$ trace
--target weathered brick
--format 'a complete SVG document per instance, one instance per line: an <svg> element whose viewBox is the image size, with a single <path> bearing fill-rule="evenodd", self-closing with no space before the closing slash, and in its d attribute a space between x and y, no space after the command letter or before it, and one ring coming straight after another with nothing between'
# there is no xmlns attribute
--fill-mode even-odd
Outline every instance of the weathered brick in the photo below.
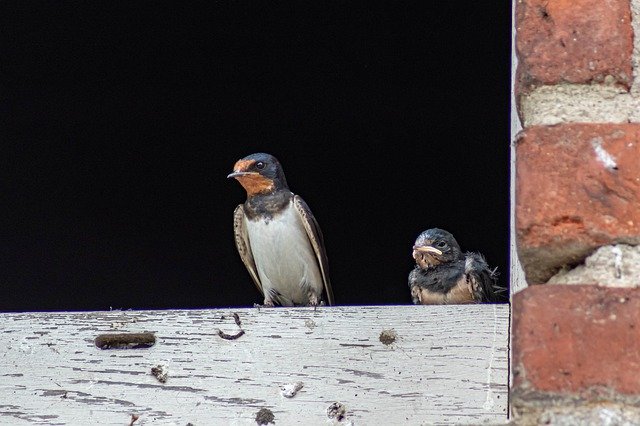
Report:
<svg viewBox="0 0 640 426"><path fill-rule="evenodd" d="M595 0L518 0L516 8L516 45L519 61L517 84L517 92L525 91L536 85L551 85L563 82L578 83L603 82L607 76L613 76L613 81L629 87L632 81L632 65L633 33L631 23L630 4L628 0L609 1Z"/></svg>
<svg viewBox="0 0 640 426"><path fill-rule="evenodd" d="M527 407L557 405L558 401L587 402L608 401L637 402L640 395L640 289L609 288L587 285L530 286L513 297L513 323L512 331L513 357L512 364L514 379L512 390L513 402L519 410Z"/></svg>
<svg viewBox="0 0 640 426"><path fill-rule="evenodd" d="M563 266L577 264L598 247L617 243L640 244L640 124L564 124L551 127L532 127L521 133L516 148L516 232L519 257L529 284L544 283Z"/></svg>

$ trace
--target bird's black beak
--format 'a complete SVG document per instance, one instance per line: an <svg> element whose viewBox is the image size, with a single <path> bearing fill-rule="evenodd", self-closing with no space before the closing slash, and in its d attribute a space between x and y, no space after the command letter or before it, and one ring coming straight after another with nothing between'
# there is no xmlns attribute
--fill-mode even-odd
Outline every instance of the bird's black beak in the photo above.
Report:
<svg viewBox="0 0 640 426"><path fill-rule="evenodd" d="M251 174L250 172L236 171L233 172L227 176L228 179L233 178L235 178L239 176L243 176L246 175Z"/></svg>

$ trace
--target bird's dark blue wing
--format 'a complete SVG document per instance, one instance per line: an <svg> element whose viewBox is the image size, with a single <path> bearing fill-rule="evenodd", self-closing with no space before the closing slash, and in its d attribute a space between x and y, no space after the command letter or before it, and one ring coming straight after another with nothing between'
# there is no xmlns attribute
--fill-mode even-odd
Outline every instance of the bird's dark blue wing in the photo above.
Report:
<svg viewBox="0 0 640 426"><path fill-rule="evenodd" d="M465 273L470 284L474 295L474 299L478 302L493 303L501 301L505 288L498 285L497 273L497 269L490 269L484 258L481 254L469 252L465 254Z"/></svg>
<svg viewBox="0 0 640 426"><path fill-rule="evenodd" d="M258 274L253 256L245 223L245 212L242 204L237 206L234 212L234 235L236 246L242 261L246 267L254 283L263 296L264 292Z"/></svg>
<svg viewBox="0 0 640 426"><path fill-rule="evenodd" d="M294 206L299 214L318 261L323 280L326 297L328 305L334 305L334 300L331 283L329 278L328 261L323 240L323 236L317 221L306 203L299 195L294 195Z"/></svg>

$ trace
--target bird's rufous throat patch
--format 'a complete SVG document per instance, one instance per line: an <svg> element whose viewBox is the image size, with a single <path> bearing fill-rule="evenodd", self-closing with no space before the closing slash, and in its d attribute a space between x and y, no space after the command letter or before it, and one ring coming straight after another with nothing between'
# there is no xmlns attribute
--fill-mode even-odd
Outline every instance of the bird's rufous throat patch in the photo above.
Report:
<svg viewBox="0 0 640 426"><path fill-rule="evenodd" d="M235 163L234 168L233 167L234 172L245 172L248 174L239 175L234 177L236 178L246 191L248 196L252 196L258 194L270 192L273 188L274 184L272 180L263 176L257 172L246 172L255 162L255 160L240 160Z"/></svg>

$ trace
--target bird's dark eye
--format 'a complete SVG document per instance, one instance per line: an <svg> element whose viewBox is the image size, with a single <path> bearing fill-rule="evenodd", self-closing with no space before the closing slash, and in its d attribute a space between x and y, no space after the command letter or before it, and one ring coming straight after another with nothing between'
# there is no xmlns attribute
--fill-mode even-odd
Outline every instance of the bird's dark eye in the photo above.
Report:
<svg viewBox="0 0 640 426"><path fill-rule="evenodd" d="M255 163L256 168L260 170L264 169L265 165L264 162L260 162L262 161Z"/></svg>
<svg viewBox="0 0 640 426"><path fill-rule="evenodd" d="M441 248L445 247L447 245L446 242L442 241L438 241L436 244L436 247Z"/></svg>

